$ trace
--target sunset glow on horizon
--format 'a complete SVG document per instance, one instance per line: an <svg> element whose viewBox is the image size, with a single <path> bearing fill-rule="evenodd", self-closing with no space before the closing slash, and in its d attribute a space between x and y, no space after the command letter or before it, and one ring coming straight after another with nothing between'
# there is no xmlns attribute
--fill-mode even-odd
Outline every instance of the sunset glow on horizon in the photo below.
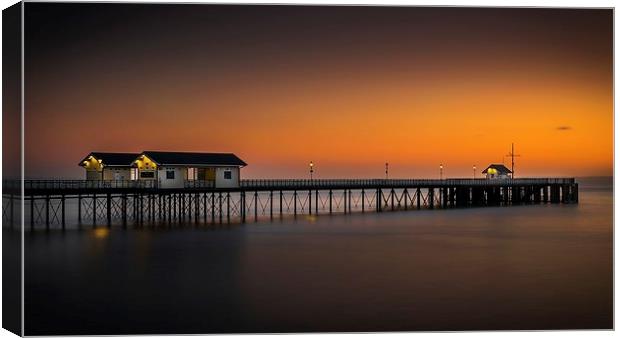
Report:
<svg viewBox="0 0 620 338"><path fill-rule="evenodd" d="M384 162L390 162L390 178L438 178L439 163L444 163L444 177L472 177L474 164L479 174L488 164L504 162L510 168L510 143L516 143L516 177L613 175L613 111L612 10L266 6L63 4L26 3L25 114L26 177L82 178L84 174L77 162L91 151L139 152L145 150L233 152L249 164L241 173L244 178L307 178L309 161L315 164L314 178L384 178Z"/></svg>

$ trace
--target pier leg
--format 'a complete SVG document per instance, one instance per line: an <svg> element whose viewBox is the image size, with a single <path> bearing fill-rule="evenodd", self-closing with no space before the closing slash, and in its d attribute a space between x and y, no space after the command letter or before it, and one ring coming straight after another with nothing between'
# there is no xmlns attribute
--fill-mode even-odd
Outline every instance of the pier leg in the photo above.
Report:
<svg viewBox="0 0 620 338"><path fill-rule="evenodd" d="M125 194L123 194L121 198L122 198L122 202L121 200L122 206L122 224L124 228L126 227L127 223L127 195Z"/></svg>
<svg viewBox="0 0 620 338"><path fill-rule="evenodd" d="M561 186L562 196L562 203L566 204L567 203L569 202L569 186L567 185L563 185Z"/></svg>
<svg viewBox="0 0 620 338"><path fill-rule="evenodd" d="M541 187L539 186L535 186L534 189L534 201L536 204L540 204L541 202Z"/></svg>
<svg viewBox="0 0 620 338"><path fill-rule="evenodd" d="M185 220L185 216L186 212L185 207L186 206L185 195L184 193L180 193L179 196L179 216L180 222L184 222Z"/></svg>
<svg viewBox="0 0 620 338"><path fill-rule="evenodd" d="M273 191L270 191L269 199L270 201L270 219L273 219Z"/></svg>
<svg viewBox="0 0 620 338"><path fill-rule="evenodd" d="M312 192L311 188L308 192L308 214L311 215L312 213Z"/></svg>
<svg viewBox="0 0 620 338"><path fill-rule="evenodd" d="M156 205L156 197L153 193L149 195L150 199L150 208L151 206L150 215L150 220L153 225L156 217L155 211Z"/></svg>
<svg viewBox="0 0 620 338"><path fill-rule="evenodd" d="M345 189L343 193L344 212L346 215L347 211L347 190Z"/></svg>
<svg viewBox="0 0 620 338"><path fill-rule="evenodd" d="M144 197L142 193L140 193L139 196L139 215L138 213L139 220L139 224L142 225L143 225L144 212Z"/></svg>
<svg viewBox="0 0 620 338"><path fill-rule="evenodd" d="M207 222L208 206L207 200L209 198L207 197L207 193L203 193L203 221L206 225ZM241 198L240 200L240 209L241 207ZM240 216L241 214L241 209L240 211Z"/></svg>
<svg viewBox="0 0 620 338"><path fill-rule="evenodd" d="M297 192L295 189L294 192L293 196L294 202L294 216L297 216Z"/></svg>
<svg viewBox="0 0 620 338"><path fill-rule="evenodd" d="M45 217L46 229L49 230L50 223L49 220L49 210L50 198L48 194L45 199L45 213L46 213Z"/></svg>
<svg viewBox="0 0 620 338"><path fill-rule="evenodd" d="M362 213L366 212L365 211L365 191L363 188L361 191L361 199L362 209Z"/></svg>
<svg viewBox="0 0 620 338"><path fill-rule="evenodd" d="M428 195L429 204L429 208L432 209L434 208L434 198L435 200L434 193L434 188L429 188Z"/></svg>
<svg viewBox="0 0 620 338"><path fill-rule="evenodd" d="M63 193L61 196L61 225L63 230L65 230L66 223L65 216L65 196Z"/></svg>
<svg viewBox="0 0 620 338"><path fill-rule="evenodd" d="M246 221L246 198L245 191L242 191L240 197L241 197L240 201L241 207L241 213L242 223L245 223Z"/></svg>
<svg viewBox="0 0 620 338"><path fill-rule="evenodd" d="M333 192L330 188L329 193L329 213L331 216L332 212L332 200Z"/></svg>
<svg viewBox="0 0 620 338"><path fill-rule="evenodd" d="M230 194L231 193L227 192L226 197L226 202L227 214L226 212L227 218L227 223L230 223ZM196 217L196 221L198 218L199 217Z"/></svg>
<svg viewBox="0 0 620 338"><path fill-rule="evenodd" d="M280 190L279 195L279 212L281 218L283 215L283 192L284 191Z"/></svg>
<svg viewBox="0 0 620 338"><path fill-rule="evenodd" d="M223 215L223 207L222 194L220 191L218 195L219 207L219 221L220 225L222 223Z"/></svg>
<svg viewBox="0 0 620 338"><path fill-rule="evenodd" d="M158 220L161 221L162 219L162 201L163 197L162 194L158 194Z"/></svg>
<svg viewBox="0 0 620 338"><path fill-rule="evenodd" d="M93 227L97 226L96 225L97 207L97 201L96 194L93 194L93 198L92 203L93 204L92 211L93 211L92 215Z"/></svg>
<svg viewBox="0 0 620 338"><path fill-rule="evenodd" d="M255 191L254 198L254 217L255 223L257 220L258 201L258 195L257 191Z"/></svg>
<svg viewBox="0 0 620 338"><path fill-rule="evenodd" d="M391 211L394 211L395 209L394 200L394 196L395 194L394 189L391 189L390 191L391 207Z"/></svg>
<svg viewBox="0 0 620 338"><path fill-rule="evenodd" d="M106 210L107 224L109 228L111 225L111 195L109 192L106 196Z"/></svg>
<svg viewBox="0 0 620 338"><path fill-rule="evenodd" d="M200 209L200 198L199 193L195 193L194 196L194 223L197 225L199 223Z"/></svg>
<svg viewBox="0 0 620 338"><path fill-rule="evenodd" d="M401 197L401 199L404 199L404 206L405 212L408 208L409 199L408 196L408 192L406 188L405 188Z"/></svg>
<svg viewBox="0 0 620 338"><path fill-rule="evenodd" d="M81 194L78 194L78 225L81 225L82 219L82 198Z"/></svg>
<svg viewBox="0 0 620 338"><path fill-rule="evenodd" d="M137 222L137 210L138 206L137 201L137 195L135 192L132 196L133 210L133 217L134 223Z"/></svg>
<svg viewBox="0 0 620 338"><path fill-rule="evenodd" d="M318 214L319 208L319 191L317 190L315 190L315 214L319 215Z"/></svg>
<svg viewBox="0 0 620 338"><path fill-rule="evenodd" d="M10 228L13 229L14 225L14 198L13 194L10 194L9 198L10 218L9 220L10 224Z"/></svg>
<svg viewBox="0 0 620 338"><path fill-rule="evenodd" d="M211 223L215 223L215 194L213 193L211 193Z"/></svg>
<svg viewBox="0 0 620 338"><path fill-rule="evenodd" d="M574 188L573 195L573 201L574 203L578 203L579 199L579 194L578 183L574 183L573 188Z"/></svg>
<svg viewBox="0 0 620 338"><path fill-rule="evenodd" d="M172 195L168 194L167 196L166 194L167 202L167 209L168 225L170 226L172 222L172 211L173 213L172 206Z"/></svg>
<svg viewBox="0 0 620 338"><path fill-rule="evenodd" d="M421 192L420 188L417 188L416 191L417 210L421 209Z"/></svg>
<svg viewBox="0 0 620 338"><path fill-rule="evenodd" d="M352 193L350 189L349 188L348 195L348 201L349 213L353 212L352 211Z"/></svg>
<svg viewBox="0 0 620 338"><path fill-rule="evenodd" d="M30 199L30 227L32 231L34 228L35 220L34 209L34 205L35 201L34 196L31 196Z"/></svg>

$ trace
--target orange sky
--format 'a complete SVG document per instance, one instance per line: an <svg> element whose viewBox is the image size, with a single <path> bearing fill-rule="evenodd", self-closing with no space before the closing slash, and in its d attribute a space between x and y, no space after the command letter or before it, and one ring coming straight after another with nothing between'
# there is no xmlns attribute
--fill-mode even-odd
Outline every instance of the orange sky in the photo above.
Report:
<svg viewBox="0 0 620 338"><path fill-rule="evenodd" d="M315 177L384 177L384 162L390 162L390 177L437 177L439 163L444 163L446 177L471 177L473 163L481 170L490 163L502 163L513 141L520 156L517 160L517 176L569 176L612 175L613 166L613 124L611 11L468 10L408 8L405 13L387 12L328 12L290 7L291 20L271 22L268 30L261 18L274 14L265 9L246 13L233 25L223 25L208 37L200 34L200 20L171 32L143 38L150 19L162 13L145 13L121 34L115 24L89 26L89 20L56 30L81 29L95 36L94 41L64 33L59 47L46 45L33 27L32 55L26 59L26 175L32 177L83 177L77 162L90 151L121 151L162 150L234 152L250 165L243 170L243 177L307 177L309 160L316 164ZM367 18L366 25L379 27L361 36L359 18ZM323 30L309 33L304 20L322 23ZM231 17L242 7L221 10L209 15ZM165 14L170 22L185 18L183 10ZM407 10L414 17L424 10L423 21L407 22ZM448 23L437 22L437 18L455 17ZM32 25L58 25L55 20ZM385 28L392 21L400 26ZM293 32L281 33L286 26Z"/></svg>

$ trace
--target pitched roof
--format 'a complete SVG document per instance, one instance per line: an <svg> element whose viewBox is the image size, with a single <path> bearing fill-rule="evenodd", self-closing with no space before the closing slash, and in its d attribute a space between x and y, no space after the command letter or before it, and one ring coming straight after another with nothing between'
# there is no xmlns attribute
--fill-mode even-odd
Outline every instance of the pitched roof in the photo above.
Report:
<svg viewBox="0 0 620 338"><path fill-rule="evenodd" d="M143 154L159 165L218 165L241 166L245 166L248 165L234 154L230 153L207 153L185 152L173 152L151 151L144 151Z"/></svg>
<svg viewBox="0 0 620 338"><path fill-rule="evenodd" d="M78 165L82 166L80 165L85 161L91 156L101 161L104 165L109 166L131 166L132 162L140 155L137 153L123 153L101 152L92 152L84 158Z"/></svg>
<svg viewBox="0 0 620 338"><path fill-rule="evenodd" d="M497 170L498 174L508 174L512 173L512 171L502 164L490 164L482 173L482 174L486 174L489 168L490 170L491 168Z"/></svg>

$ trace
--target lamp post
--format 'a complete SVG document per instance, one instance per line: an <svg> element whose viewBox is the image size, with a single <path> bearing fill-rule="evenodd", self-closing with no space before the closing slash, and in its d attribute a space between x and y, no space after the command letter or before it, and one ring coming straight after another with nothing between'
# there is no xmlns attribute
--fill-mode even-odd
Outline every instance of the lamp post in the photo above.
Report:
<svg viewBox="0 0 620 338"><path fill-rule="evenodd" d="M313 178L313 176L314 168L313 170L314 165L312 161L311 160L309 165L310 171L310 179L312 182Z"/></svg>
<svg viewBox="0 0 620 338"><path fill-rule="evenodd" d="M388 179L389 175L388 177L389 169L389 164L387 161L385 164L385 171L386 179Z"/></svg>
<svg viewBox="0 0 620 338"><path fill-rule="evenodd" d="M440 179L443 179L443 164L440 164Z"/></svg>
<svg viewBox="0 0 620 338"><path fill-rule="evenodd" d="M476 166L474 163L473 168L473 177L475 180L476 176Z"/></svg>

